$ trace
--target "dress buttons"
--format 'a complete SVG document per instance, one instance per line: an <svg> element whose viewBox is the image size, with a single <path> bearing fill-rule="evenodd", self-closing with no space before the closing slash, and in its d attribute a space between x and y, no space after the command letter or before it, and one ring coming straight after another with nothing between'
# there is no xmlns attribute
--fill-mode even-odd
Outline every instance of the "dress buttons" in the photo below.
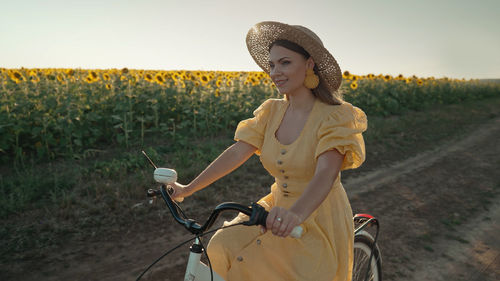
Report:
<svg viewBox="0 0 500 281"><path fill-rule="evenodd" d="M280 159L279 161L278 159L277 164L281 165L283 163Z"/></svg>
<svg viewBox="0 0 500 281"><path fill-rule="evenodd" d="M286 179L290 178L288 176L284 176L285 180Z"/></svg>
<svg viewBox="0 0 500 281"><path fill-rule="evenodd" d="M260 245L261 244L261 240L259 239L256 240L257 245Z"/></svg>
<svg viewBox="0 0 500 281"><path fill-rule="evenodd" d="M282 186L285 188L287 188L287 183L283 183Z"/></svg>
<svg viewBox="0 0 500 281"><path fill-rule="evenodd" d="M283 156L286 152L286 150L284 149L283 150L282 148L281 153Z"/></svg>
<svg viewBox="0 0 500 281"><path fill-rule="evenodd" d="M241 262L242 260L243 262L243 257L242 256L238 256L237 259L237 260Z"/></svg>
<svg viewBox="0 0 500 281"><path fill-rule="evenodd" d="M281 174L282 173L286 172L284 170L280 170Z"/></svg>
<svg viewBox="0 0 500 281"><path fill-rule="evenodd" d="M288 197L288 194L286 193L282 195L285 197Z"/></svg>

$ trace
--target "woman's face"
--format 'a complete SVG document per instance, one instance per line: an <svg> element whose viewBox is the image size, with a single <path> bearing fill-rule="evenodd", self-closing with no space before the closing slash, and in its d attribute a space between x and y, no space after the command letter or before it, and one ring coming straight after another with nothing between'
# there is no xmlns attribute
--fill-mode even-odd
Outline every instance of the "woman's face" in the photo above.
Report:
<svg viewBox="0 0 500 281"><path fill-rule="evenodd" d="M282 94L292 94L301 88L306 88L303 84L306 74L306 69L315 67L312 58L306 59L301 54L280 46L276 45L271 48L270 53L269 70L270 68L270 76L272 80Z"/></svg>

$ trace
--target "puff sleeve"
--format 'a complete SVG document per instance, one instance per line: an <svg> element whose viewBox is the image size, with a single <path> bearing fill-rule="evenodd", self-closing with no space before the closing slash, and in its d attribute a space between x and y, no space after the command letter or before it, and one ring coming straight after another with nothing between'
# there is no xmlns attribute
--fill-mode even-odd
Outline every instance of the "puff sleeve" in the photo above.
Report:
<svg viewBox="0 0 500 281"><path fill-rule="evenodd" d="M365 161L365 144L362 134L367 128L367 118L365 113L361 109L346 103L328 113L321 123L318 129L318 144L315 151L315 159L324 152L329 150L336 149L345 157L340 170L353 169L358 167Z"/></svg>
<svg viewBox="0 0 500 281"><path fill-rule="evenodd" d="M272 100L268 99L261 104L253 113L254 117L240 121L235 131L234 140L237 141L241 140L254 146L257 148L256 154L260 155L264 137L265 130L268 122L269 117L272 104Z"/></svg>

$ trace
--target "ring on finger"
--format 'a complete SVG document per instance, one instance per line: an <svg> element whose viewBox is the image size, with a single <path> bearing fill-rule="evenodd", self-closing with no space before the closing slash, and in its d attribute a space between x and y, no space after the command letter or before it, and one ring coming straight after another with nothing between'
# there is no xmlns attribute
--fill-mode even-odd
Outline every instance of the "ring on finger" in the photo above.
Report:
<svg viewBox="0 0 500 281"><path fill-rule="evenodd" d="M276 219L279 223L280 221L281 223L282 219L281 217L277 217Z"/></svg>

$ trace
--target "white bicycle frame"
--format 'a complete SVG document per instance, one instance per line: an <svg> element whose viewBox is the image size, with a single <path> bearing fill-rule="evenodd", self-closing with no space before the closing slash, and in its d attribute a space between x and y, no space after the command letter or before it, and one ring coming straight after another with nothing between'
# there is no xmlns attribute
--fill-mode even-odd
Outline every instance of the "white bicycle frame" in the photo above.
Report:
<svg viewBox="0 0 500 281"><path fill-rule="evenodd" d="M184 281L211 281L211 274L210 269L205 263L201 262L201 256L203 252L200 242L197 237L191 248L189 257L184 278ZM213 281L224 281L224 279L213 270Z"/></svg>

